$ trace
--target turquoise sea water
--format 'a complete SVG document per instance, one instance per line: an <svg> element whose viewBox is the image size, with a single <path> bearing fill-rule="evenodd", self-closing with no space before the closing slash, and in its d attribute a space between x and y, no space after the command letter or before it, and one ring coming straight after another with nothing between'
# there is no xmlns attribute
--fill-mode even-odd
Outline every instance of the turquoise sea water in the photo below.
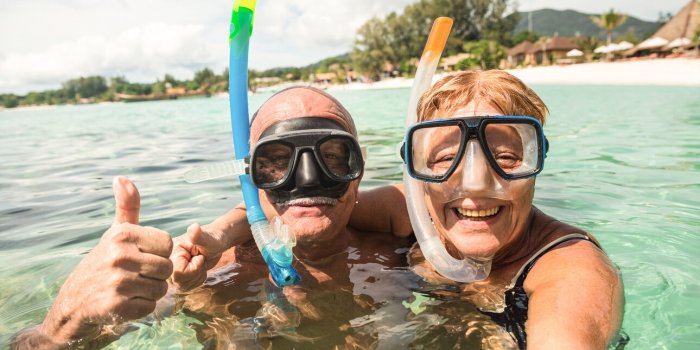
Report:
<svg viewBox="0 0 700 350"><path fill-rule="evenodd" d="M242 199L232 179L191 185L181 180L182 173L194 165L227 160L231 153L227 98L213 98L126 104L78 106L0 112L0 298L0 344L4 344L13 332L41 321L62 282L110 224L114 208L111 190L111 177L124 174L134 180L142 193L142 222L180 235L191 222L209 222ZM538 177L535 204L548 214L594 233L623 274L626 298L624 328L631 338L629 349L700 349L700 265L696 263L700 250L700 178L700 88L650 87L534 86L549 107L552 114L544 130L551 144L544 172ZM369 156L363 182L364 189L398 181L402 175L396 146L402 136L408 89L333 92L355 117L362 144L368 146ZM110 347L127 349L135 344L196 348L199 344L189 324L196 321L181 315L125 337ZM255 108L270 95L253 95L251 108Z"/></svg>

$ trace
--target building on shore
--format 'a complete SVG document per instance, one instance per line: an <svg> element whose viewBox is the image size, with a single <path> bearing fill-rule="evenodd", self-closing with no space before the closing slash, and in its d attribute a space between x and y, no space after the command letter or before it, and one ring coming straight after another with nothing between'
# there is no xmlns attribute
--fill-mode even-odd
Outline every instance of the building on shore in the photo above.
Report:
<svg viewBox="0 0 700 350"><path fill-rule="evenodd" d="M555 36L551 37L544 37L534 43L527 41L522 42L507 51L507 58L504 64L506 68L511 68L523 66L544 65L556 64L563 60L567 60L567 53L575 49L580 49L579 43L582 38L576 37L566 37Z"/></svg>
<svg viewBox="0 0 700 350"><path fill-rule="evenodd" d="M455 70L458 63L464 60L472 57L472 55L468 53L460 53L458 54L442 58L439 65L446 72L450 72Z"/></svg>
<svg viewBox="0 0 700 350"><path fill-rule="evenodd" d="M644 56L652 54L664 56L675 52L679 52L693 48L697 49L700 44L700 38L698 38L700 31L700 0L692 0L686 5L680 11L650 37L633 48L625 52L625 56Z"/></svg>

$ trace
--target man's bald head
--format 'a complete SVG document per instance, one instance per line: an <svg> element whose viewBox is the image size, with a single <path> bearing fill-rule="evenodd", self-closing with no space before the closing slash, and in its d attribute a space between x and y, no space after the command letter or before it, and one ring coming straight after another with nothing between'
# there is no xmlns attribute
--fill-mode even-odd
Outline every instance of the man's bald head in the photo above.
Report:
<svg viewBox="0 0 700 350"><path fill-rule="evenodd" d="M317 117L329 119L338 123L351 134L357 137L357 133L354 123L350 114L337 100L330 95L320 90L309 87L292 87L281 91L269 98L258 110L255 114L251 123L251 145L255 144L264 130L279 122L295 118L308 117Z"/></svg>

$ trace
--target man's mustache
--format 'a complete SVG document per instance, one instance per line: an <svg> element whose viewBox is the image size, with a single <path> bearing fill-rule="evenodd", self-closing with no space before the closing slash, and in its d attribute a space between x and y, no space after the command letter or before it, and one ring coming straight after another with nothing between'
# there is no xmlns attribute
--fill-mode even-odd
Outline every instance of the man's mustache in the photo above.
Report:
<svg viewBox="0 0 700 350"><path fill-rule="evenodd" d="M339 200L334 198L319 196L314 197L308 197L292 199L287 201L282 202L277 205L281 206L313 206L326 205L333 206L339 203Z"/></svg>

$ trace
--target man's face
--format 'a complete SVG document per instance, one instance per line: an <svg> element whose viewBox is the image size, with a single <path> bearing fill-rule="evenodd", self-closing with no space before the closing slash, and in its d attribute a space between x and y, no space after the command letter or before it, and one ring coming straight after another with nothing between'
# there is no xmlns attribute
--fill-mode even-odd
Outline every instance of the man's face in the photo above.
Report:
<svg viewBox="0 0 700 350"><path fill-rule="evenodd" d="M300 199L294 200L290 205L285 202L272 204L264 191L260 191L262 207L268 219L279 215L295 234L300 247L306 245L315 245L332 240L345 230L357 198L359 183L359 179L352 182L345 193L340 198L332 200L320 200L314 197L306 201Z"/></svg>
<svg viewBox="0 0 700 350"><path fill-rule="evenodd" d="M279 189L260 191L261 205L267 217L280 216L295 234L300 249L314 249L320 250L329 249L345 229L357 197L360 178L348 183L330 181L320 168L319 158L323 159L326 169L335 172L339 169L337 162L337 150L334 143L328 143L326 147L318 147L319 157L315 157L311 150L304 150L293 160L295 168L289 172L291 177L286 185ZM311 129L327 129L338 130L354 133L354 128L348 114L337 102L321 92L309 89L292 89L274 96L259 110L251 128L251 138L253 142L274 136L284 139L285 133L303 131ZM260 173L269 172L266 162L262 161L258 163Z"/></svg>

